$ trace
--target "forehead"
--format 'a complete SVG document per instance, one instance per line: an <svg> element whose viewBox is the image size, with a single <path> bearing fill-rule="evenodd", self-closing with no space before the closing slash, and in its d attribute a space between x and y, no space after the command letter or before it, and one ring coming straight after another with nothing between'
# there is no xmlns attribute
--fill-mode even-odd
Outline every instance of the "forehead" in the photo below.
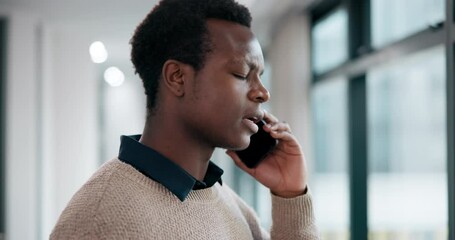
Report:
<svg viewBox="0 0 455 240"><path fill-rule="evenodd" d="M207 21L207 23L209 36L212 47L212 51L209 55L214 57L223 59L227 64L238 64L245 63L257 65L257 67L263 68L263 54L259 43L250 29L242 25L222 20L211 19Z"/></svg>

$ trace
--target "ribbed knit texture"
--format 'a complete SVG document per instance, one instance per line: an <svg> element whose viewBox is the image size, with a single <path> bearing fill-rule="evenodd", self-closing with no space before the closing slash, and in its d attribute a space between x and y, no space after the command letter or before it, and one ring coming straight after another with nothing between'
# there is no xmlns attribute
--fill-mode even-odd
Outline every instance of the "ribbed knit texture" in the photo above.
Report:
<svg viewBox="0 0 455 240"><path fill-rule="evenodd" d="M306 195L291 199L285 199L273 196L272 201L273 208L272 212L273 222L271 236L261 228L254 211L229 188L225 185L216 184L210 188L191 191L186 200L182 202L162 185L146 177L132 167L118 160L114 159L104 164L74 196L62 213L49 239L202 239L214 239L218 240L229 239L300 239L307 240L318 239L313 214L310 195Z"/></svg>

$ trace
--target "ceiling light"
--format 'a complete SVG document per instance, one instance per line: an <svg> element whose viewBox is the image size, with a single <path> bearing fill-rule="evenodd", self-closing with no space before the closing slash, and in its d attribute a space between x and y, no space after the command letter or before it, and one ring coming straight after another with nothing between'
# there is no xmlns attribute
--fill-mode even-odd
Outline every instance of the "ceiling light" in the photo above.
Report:
<svg viewBox="0 0 455 240"><path fill-rule="evenodd" d="M108 56L108 53L103 43L99 41L98 41L91 43L89 50L91 58L94 63L102 63L106 61Z"/></svg>
<svg viewBox="0 0 455 240"><path fill-rule="evenodd" d="M122 85L125 79L124 73L119 69L116 67L110 67L104 71L104 78L105 80L110 86L115 87Z"/></svg>

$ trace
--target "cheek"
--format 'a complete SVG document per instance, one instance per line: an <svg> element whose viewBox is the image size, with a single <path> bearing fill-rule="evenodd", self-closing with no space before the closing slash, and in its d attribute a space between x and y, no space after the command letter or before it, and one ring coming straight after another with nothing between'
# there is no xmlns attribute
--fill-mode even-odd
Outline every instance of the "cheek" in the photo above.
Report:
<svg viewBox="0 0 455 240"><path fill-rule="evenodd" d="M230 115L238 115L238 112L240 112L240 108L238 106L237 99L233 98L228 98L225 96L221 95L217 95L212 98L208 99L201 104L201 108L205 113L210 115L214 118L223 118Z"/></svg>
<svg viewBox="0 0 455 240"><path fill-rule="evenodd" d="M243 115L243 105L239 103L239 98L232 97L228 94L220 93L215 95L206 96L198 101L198 109L194 109L194 113L199 115L200 119L213 127L222 129L224 125L225 126L230 128L236 126L240 121Z"/></svg>
<svg viewBox="0 0 455 240"><path fill-rule="evenodd" d="M245 103L247 98L246 93L243 89L237 89L230 87L232 88L222 88L214 98L214 105L218 108L217 111L222 111L222 109L228 109L231 111L242 111L244 104Z"/></svg>
<svg viewBox="0 0 455 240"><path fill-rule="evenodd" d="M244 110L244 106L248 99L247 95L249 87L246 82L228 78L218 78L218 80L210 82L206 81L197 86L192 93L192 98L199 109L194 109L208 114L218 115L235 114L241 114Z"/></svg>

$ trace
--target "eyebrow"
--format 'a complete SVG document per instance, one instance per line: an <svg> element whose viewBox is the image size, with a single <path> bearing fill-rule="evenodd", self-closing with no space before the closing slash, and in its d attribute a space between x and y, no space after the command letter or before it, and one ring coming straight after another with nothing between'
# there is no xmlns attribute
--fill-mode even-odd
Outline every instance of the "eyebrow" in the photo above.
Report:
<svg viewBox="0 0 455 240"><path fill-rule="evenodd" d="M232 64L235 65L239 64L243 65L246 64L249 68L250 70L254 70L259 69L259 66L252 61L250 61L243 59L236 58L229 60L228 64ZM264 73L264 70L263 68L259 74L261 77Z"/></svg>

